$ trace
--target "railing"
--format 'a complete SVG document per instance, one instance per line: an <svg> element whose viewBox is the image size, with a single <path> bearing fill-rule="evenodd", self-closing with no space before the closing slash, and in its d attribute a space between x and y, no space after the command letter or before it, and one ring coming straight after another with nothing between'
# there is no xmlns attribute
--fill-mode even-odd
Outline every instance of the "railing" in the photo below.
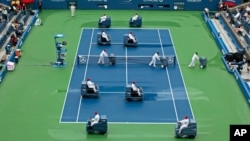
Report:
<svg viewBox="0 0 250 141"><path fill-rule="evenodd" d="M28 25L27 23L27 27L20 38L16 46L16 49L21 49L23 43L27 37L32 28L32 26L33 26L35 22L38 17L38 11L35 11L35 13L33 17L31 19L29 23ZM7 66L6 64L8 61L15 62L15 51L12 51L9 56L7 60L6 59L5 64L3 64L1 69L0 72L0 83L2 82L6 75L8 71L7 70Z"/></svg>

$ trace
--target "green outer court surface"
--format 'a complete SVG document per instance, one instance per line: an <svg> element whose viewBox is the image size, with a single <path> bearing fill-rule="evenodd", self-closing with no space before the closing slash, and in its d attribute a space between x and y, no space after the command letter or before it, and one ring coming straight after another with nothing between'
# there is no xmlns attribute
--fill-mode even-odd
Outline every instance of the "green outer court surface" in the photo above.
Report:
<svg viewBox="0 0 250 141"><path fill-rule="evenodd" d="M250 124L250 111L242 93L237 84L233 75L229 74L225 68L221 60L222 55L206 25L201 16L201 11L141 11L127 10L129 11L101 10L76 10L76 16L71 18L69 10L43 10L39 17L42 19L43 26L34 26L22 47L22 57L20 61L17 65L15 71L8 73L0 87L0 141L7 141L96 141L100 140L105 141L171 141L181 140L174 137L175 124L109 124L107 135L87 135L85 129L85 124L81 123L61 123L59 122L66 93L79 40L81 29L85 27L92 28L97 28L97 22L100 16L104 13L112 17L112 21L111 28L128 28L128 19L137 12L143 17L143 28L170 28L172 37L191 104L198 127L197 135L194 140L201 141L229 141L229 124ZM65 46L68 50L66 58L67 68L54 68L48 65L56 60L55 46L53 36L58 33L66 34L64 40L69 43ZM200 56L206 56L208 59L208 65L206 69L194 68L188 68L192 55L197 51Z"/></svg>

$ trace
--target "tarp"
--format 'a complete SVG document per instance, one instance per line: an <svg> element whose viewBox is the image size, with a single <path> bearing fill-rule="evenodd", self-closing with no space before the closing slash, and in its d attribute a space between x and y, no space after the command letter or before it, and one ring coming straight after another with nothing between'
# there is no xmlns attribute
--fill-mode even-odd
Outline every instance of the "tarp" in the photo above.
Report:
<svg viewBox="0 0 250 141"><path fill-rule="evenodd" d="M235 0L227 0L223 3L229 6L227 7L232 7L236 6L236 4Z"/></svg>
<svg viewBox="0 0 250 141"><path fill-rule="evenodd" d="M36 0L22 0L22 3L29 4L35 3L33 2Z"/></svg>

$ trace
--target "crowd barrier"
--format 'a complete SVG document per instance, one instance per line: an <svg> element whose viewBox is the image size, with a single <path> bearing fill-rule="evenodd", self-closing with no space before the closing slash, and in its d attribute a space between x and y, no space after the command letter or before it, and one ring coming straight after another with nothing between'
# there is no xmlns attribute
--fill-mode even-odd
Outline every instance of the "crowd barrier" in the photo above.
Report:
<svg viewBox="0 0 250 141"><path fill-rule="evenodd" d="M250 87L247 81L243 80L241 76L237 70L238 69L230 69L227 63L227 62L224 57L225 54L229 53L229 51L226 45L220 36L220 34L215 27L211 21L211 19L210 19L206 16L204 12L202 12L202 16L205 21L207 26L212 34L217 44L223 55L222 60L228 72L234 75L237 82L248 104L250 105ZM235 40L232 42L236 43L234 36L230 35L229 35L232 40Z"/></svg>
<svg viewBox="0 0 250 141"><path fill-rule="evenodd" d="M25 30L19 40L16 46L17 49L21 49L22 47L23 42L24 42L32 28L32 26L33 26L35 22L38 17L38 11L36 11L34 16L31 19ZM7 65L5 64L4 63L0 71L0 83L1 83L6 75L7 71ZM10 61L13 62L17 61L15 59L15 51L12 51L9 56L7 60L6 61L6 62Z"/></svg>
<svg viewBox="0 0 250 141"><path fill-rule="evenodd" d="M213 24L210 18L207 17L204 12L202 12L202 16L205 21L207 26L212 34L217 44L223 55L229 52L229 51L226 45L220 35L220 32L218 31L217 30Z"/></svg>

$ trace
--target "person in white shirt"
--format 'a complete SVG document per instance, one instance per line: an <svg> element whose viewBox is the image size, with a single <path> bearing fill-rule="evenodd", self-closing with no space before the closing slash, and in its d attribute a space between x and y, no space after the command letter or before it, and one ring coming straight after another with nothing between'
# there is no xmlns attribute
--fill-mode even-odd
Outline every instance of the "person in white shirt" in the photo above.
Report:
<svg viewBox="0 0 250 141"><path fill-rule="evenodd" d="M198 52L195 52L192 57L191 62L188 66L189 67L195 67L195 62L199 60Z"/></svg>
<svg viewBox="0 0 250 141"><path fill-rule="evenodd" d="M94 90L94 92L98 91L96 90L96 86L94 82L92 82L90 78L88 78L86 83L88 87L89 88Z"/></svg>
<svg viewBox="0 0 250 141"><path fill-rule="evenodd" d="M136 44L136 40L132 32L131 31L128 35L129 40L132 40L134 44L135 42Z"/></svg>
<svg viewBox="0 0 250 141"><path fill-rule="evenodd" d="M6 8L5 6L2 11L2 21L3 19L8 21L8 12Z"/></svg>
<svg viewBox="0 0 250 141"><path fill-rule="evenodd" d="M100 121L100 116L97 112L93 113L96 115L92 118L91 119L91 126L90 124L91 127L96 124Z"/></svg>
<svg viewBox="0 0 250 141"><path fill-rule="evenodd" d="M236 15L235 13L234 18L238 20L241 16L240 12L238 11L240 11L238 7L236 10Z"/></svg>
<svg viewBox="0 0 250 141"><path fill-rule="evenodd" d="M185 116L183 120L178 121L179 125L180 123L180 128L178 133L180 134L184 128L188 127L189 123L189 121L188 116Z"/></svg>
<svg viewBox="0 0 250 141"><path fill-rule="evenodd" d="M156 60L160 60L159 52L156 52L152 57L152 59L150 63L149 62L149 66L154 65L152 66L156 67Z"/></svg>
<svg viewBox="0 0 250 141"><path fill-rule="evenodd" d="M139 96L141 96L140 89L136 86L136 82L134 80L131 85L132 90L137 92Z"/></svg>
<svg viewBox="0 0 250 141"><path fill-rule="evenodd" d="M207 17L209 18L210 17L209 14L209 10L210 9L206 8L204 10Z"/></svg>
<svg viewBox="0 0 250 141"><path fill-rule="evenodd" d="M138 13L134 13L136 14L132 17L132 22L138 19L139 15L138 17Z"/></svg>
<svg viewBox="0 0 250 141"><path fill-rule="evenodd" d="M248 13L250 10L250 5L247 5L245 9Z"/></svg>
<svg viewBox="0 0 250 141"><path fill-rule="evenodd" d="M103 30L102 31L101 35L102 37L103 38L107 40L105 41L109 41L109 37L107 33Z"/></svg>
<svg viewBox="0 0 250 141"><path fill-rule="evenodd" d="M105 49L100 53L99 57L98 64L104 64L104 57L107 57L108 55Z"/></svg>
<svg viewBox="0 0 250 141"><path fill-rule="evenodd" d="M75 16L75 9L76 9L75 5L72 4L70 7L71 12L71 16Z"/></svg>
<svg viewBox="0 0 250 141"><path fill-rule="evenodd" d="M105 13L104 15L100 17L100 23L101 23L107 19L107 15Z"/></svg>

